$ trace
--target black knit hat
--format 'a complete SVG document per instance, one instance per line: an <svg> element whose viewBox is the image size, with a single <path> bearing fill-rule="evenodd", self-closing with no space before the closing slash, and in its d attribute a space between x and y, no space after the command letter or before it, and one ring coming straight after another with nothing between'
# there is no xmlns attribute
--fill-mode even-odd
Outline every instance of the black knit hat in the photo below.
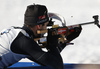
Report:
<svg viewBox="0 0 100 69"><path fill-rule="evenodd" d="M27 6L27 8L25 14L25 18L24 23L27 25L37 25L42 24L48 21L49 21L48 12L46 6L42 5L31 5Z"/></svg>

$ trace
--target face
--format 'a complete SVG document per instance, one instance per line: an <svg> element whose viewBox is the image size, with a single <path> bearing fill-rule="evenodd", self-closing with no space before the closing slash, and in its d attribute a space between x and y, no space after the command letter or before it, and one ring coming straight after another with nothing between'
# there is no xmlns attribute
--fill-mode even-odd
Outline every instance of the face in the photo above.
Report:
<svg viewBox="0 0 100 69"><path fill-rule="evenodd" d="M45 22L47 23L44 23L44 25L37 25L40 27L34 26L36 27L32 28L31 29L36 37L37 35L38 37L37 30L46 30L47 28L47 26L49 22Z"/></svg>
<svg viewBox="0 0 100 69"><path fill-rule="evenodd" d="M47 23L43 23L45 24L43 25L38 26L40 27L39 30L47 30L47 26L49 22L45 22ZM38 36L40 36L40 37L44 35L42 34Z"/></svg>
<svg viewBox="0 0 100 69"><path fill-rule="evenodd" d="M49 22L45 22L47 23L44 23L44 25L40 25L40 30L46 30L47 28L47 26Z"/></svg>

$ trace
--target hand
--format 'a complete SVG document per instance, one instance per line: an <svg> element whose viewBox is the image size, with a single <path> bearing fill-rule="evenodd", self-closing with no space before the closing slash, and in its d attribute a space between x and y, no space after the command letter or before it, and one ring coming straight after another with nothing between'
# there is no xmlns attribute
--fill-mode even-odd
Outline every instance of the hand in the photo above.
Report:
<svg viewBox="0 0 100 69"><path fill-rule="evenodd" d="M68 41L71 41L79 36L81 32L82 28L81 26L77 27L72 28L74 29L69 30L70 34L67 36L66 37Z"/></svg>
<svg viewBox="0 0 100 69"><path fill-rule="evenodd" d="M48 29L48 33L47 40L47 49L49 49L54 48L58 46L58 38L61 36L57 35L52 35L52 29Z"/></svg>

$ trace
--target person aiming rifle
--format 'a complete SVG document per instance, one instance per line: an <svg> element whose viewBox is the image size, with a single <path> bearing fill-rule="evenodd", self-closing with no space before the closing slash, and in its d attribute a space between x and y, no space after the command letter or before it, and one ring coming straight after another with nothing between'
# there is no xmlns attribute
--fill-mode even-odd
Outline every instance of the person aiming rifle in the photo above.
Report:
<svg viewBox="0 0 100 69"><path fill-rule="evenodd" d="M42 49L34 39L40 37L44 36L40 34L37 34L37 30L45 30L47 29L47 25L48 25L50 21L48 15L48 11L45 5L41 5L37 4L38 5L31 5L27 6L27 8L25 14L24 24L23 27L16 27L12 26L12 27L5 30L6 31L1 31L0 36L0 69L6 68L17 62L23 58L27 58L41 65L50 67L52 69L61 69L65 68L63 66L63 62L62 58L60 54L60 52L66 45L67 44L62 43L59 48L56 48L60 45L58 45L58 41L59 35L53 35L51 34L51 30L48 30L47 42L47 46L46 47L48 51L46 52L42 50ZM81 27L76 27L75 29L74 27L74 32L70 35L66 37L69 41L73 40L74 39L79 36L79 35L81 31ZM58 50L60 49L60 51Z"/></svg>

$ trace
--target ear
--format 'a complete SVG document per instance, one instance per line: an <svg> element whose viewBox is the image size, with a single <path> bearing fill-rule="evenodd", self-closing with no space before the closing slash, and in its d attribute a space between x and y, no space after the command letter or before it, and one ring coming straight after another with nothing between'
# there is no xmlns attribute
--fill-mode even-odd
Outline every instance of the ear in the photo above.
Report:
<svg viewBox="0 0 100 69"><path fill-rule="evenodd" d="M35 26L38 28L36 29L40 29L40 25Z"/></svg>

